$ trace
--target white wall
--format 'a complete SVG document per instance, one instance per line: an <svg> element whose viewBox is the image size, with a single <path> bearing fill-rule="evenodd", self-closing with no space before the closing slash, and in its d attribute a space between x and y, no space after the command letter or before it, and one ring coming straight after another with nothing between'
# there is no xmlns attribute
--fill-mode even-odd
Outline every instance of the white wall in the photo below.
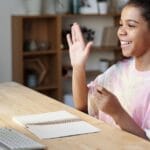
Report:
<svg viewBox="0 0 150 150"><path fill-rule="evenodd" d="M26 11L24 4L24 2L27 0L0 0L0 82L11 81L12 79L12 46L11 40L12 42L11 35L11 16L14 15L26 14L27 9ZM50 13L52 13L53 10L54 12L54 7L53 7L50 5L54 3L53 1L55 0L49 0L47 3L47 0L45 0L45 4L47 5L48 4L52 7L48 7L46 6L45 10ZM50 9L52 10L49 10Z"/></svg>
<svg viewBox="0 0 150 150"><path fill-rule="evenodd" d="M0 82L11 81L12 79L12 55L11 38L11 16L14 14L22 14L26 11L25 10L22 4L22 0L1 0L0 3Z"/></svg>

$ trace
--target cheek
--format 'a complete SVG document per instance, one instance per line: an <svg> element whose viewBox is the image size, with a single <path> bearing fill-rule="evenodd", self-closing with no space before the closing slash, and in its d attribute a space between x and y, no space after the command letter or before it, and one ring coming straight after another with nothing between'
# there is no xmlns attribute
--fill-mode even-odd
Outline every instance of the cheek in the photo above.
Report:
<svg viewBox="0 0 150 150"><path fill-rule="evenodd" d="M133 43L133 49L136 51L136 55L139 56L146 52L150 47L150 34L148 33L141 33L143 34L140 33L138 34L137 34L133 36L132 35Z"/></svg>
<svg viewBox="0 0 150 150"><path fill-rule="evenodd" d="M144 33L146 34L142 34L138 35L139 39L138 37L137 44L139 44L141 48L147 49L150 48L150 33Z"/></svg>
<svg viewBox="0 0 150 150"><path fill-rule="evenodd" d="M150 47L150 32L145 33L145 36L143 36L144 38L143 39L145 43L146 47L147 45L149 49Z"/></svg>
<svg viewBox="0 0 150 150"><path fill-rule="evenodd" d="M145 32L139 33L141 32L136 32L135 34L134 32L130 34L131 39L135 45L137 45L141 47L141 46L145 46L149 44L150 43L149 39L150 41L150 34Z"/></svg>

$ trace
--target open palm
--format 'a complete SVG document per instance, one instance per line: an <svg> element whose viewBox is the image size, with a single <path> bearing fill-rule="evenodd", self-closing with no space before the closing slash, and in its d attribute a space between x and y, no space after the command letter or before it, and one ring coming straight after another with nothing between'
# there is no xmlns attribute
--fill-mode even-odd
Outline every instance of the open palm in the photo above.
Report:
<svg viewBox="0 0 150 150"><path fill-rule="evenodd" d="M89 55L91 44L92 46L92 42L87 43L87 44L86 46L80 29L80 28L78 24L76 23L74 23L71 29L71 36L69 33L67 36L67 40L69 47L69 52L71 61L71 65L74 66L85 66L86 63Z"/></svg>

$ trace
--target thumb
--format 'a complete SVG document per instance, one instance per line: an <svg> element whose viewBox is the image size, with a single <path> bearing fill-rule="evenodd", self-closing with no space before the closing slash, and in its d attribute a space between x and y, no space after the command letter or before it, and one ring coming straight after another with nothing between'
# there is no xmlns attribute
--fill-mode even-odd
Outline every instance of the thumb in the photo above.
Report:
<svg viewBox="0 0 150 150"><path fill-rule="evenodd" d="M98 93L102 94L104 88L102 86L98 85L97 85L96 89Z"/></svg>
<svg viewBox="0 0 150 150"><path fill-rule="evenodd" d="M85 50L87 53L88 55L93 44L93 42L91 41L89 42L88 42L85 48Z"/></svg>
<svg viewBox="0 0 150 150"><path fill-rule="evenodd" d="M97 92L98 92L102 94L106 94L110 92L105 88L101 86L97 86Z"/></svg>

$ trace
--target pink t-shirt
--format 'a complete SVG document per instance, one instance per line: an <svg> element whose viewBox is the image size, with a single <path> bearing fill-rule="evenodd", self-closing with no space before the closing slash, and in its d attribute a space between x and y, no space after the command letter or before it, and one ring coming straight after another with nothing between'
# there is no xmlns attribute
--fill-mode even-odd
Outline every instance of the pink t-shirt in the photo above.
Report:
<svg viewBox="0 0 150 150"><path fill-rule="evenodd" d="M113 125L117 126L114 121L110 116L99 110L93 100L94 96L95 85L98 84L102 86L111 92L117 97L119 101L122 106L139 126L144 130L149 138L150 138L150 71L137 71L135 67L135 62L133 58L130 58L117 63L111 67L106 71L102 74L98 76L95 80L88 84L89 89L88 96L88 110L89 114L112 125Z"/></svg>

